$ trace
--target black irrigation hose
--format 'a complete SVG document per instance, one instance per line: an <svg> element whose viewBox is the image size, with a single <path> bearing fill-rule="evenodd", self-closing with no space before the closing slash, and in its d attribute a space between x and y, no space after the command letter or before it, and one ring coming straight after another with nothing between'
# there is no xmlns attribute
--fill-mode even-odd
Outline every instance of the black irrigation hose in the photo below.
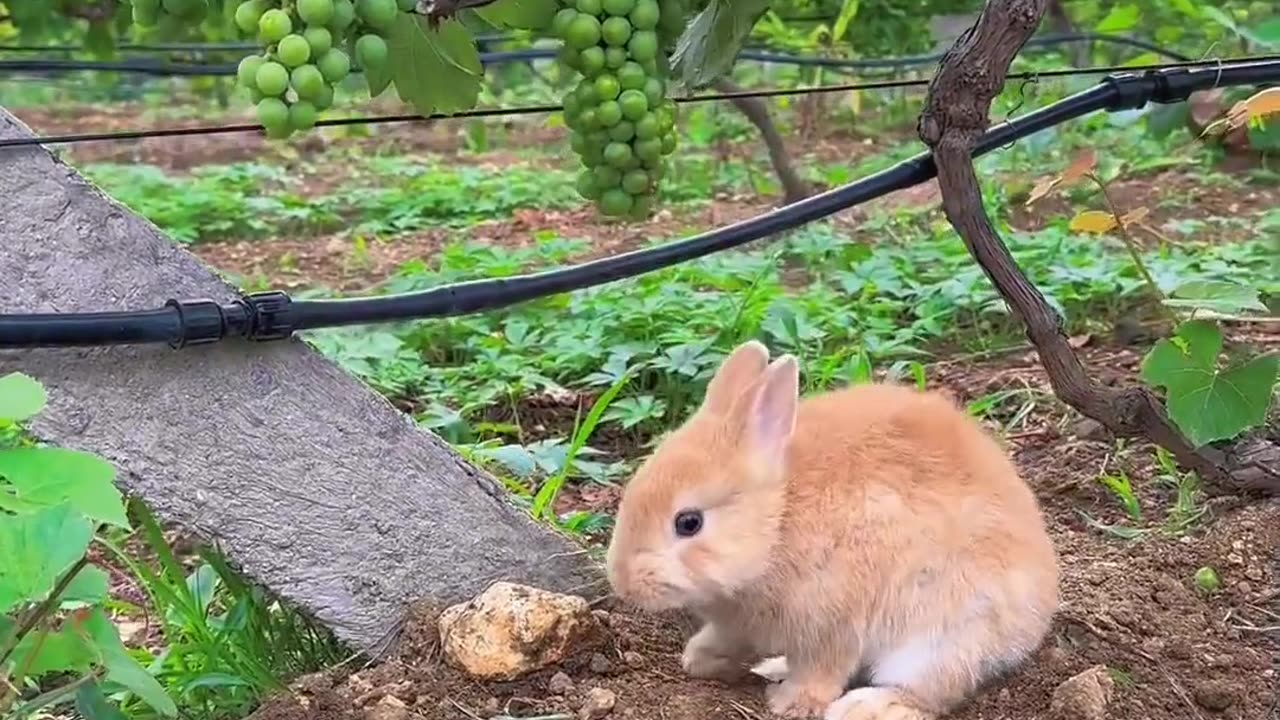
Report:
<svg viewBox="0 0 1280 720"><path fill-rule="evenodd" d="M230 125L151 129L98 133L80 133L22 138L0 139L0 149L37 145L68 144L103 141L114 141L169 137L225 134L262 131L262 125L243 123ZM680 104L712 102L745 98L767 98L838 92L876 90L927 86L930 79L900 79L792 88L780 88L706 94L672 98ZM436 120L486 118L559 112L560 105L546 105L477 109L451 114L436 114L426 117L415 114L330 119L317 121L316 128L385 124ZM1229 62L1239 62L1243 59L1194 61L1137 66L1115 66L1088 68L1070 68L1009 74L1006 78L1032 83L1045 78L1085 76L1121 72L1156 71L1195 67L1218 68ZM1247 58L1252 61L1280 60L1278 54Z"/></svg>
<svg viewBox="0 0 1280 720"><path fill-rule="evenodd" d="M0 348L90 346L165 342L176 348L237 336L260 341L286 338L300 330L468 314L497 309L548 296L596 286L665 268L784 232L886 194L927 181L937 174L931 153L922 153L882 172L748 220L654 248L639 250L559 269L506 278L459 282L420 292L378 297L295 301L281 291L250 294L225 304L209 300L169 300L162 309L132 312L0 315ZM976 157L1039 131L1102 109L1110 111L1138 109L1151 102L1167 104L1185 101L1192 92L1223 86L1250 85L1280 80L1280 61L1274 60L1113 75L1091 89L987 130L973 151Z"/></svg>
<svg viewBox="0 0 1280 720"><path fill-rule="evenodd" d="M159 76L229 76L237 74L237 63L177 62L158 61L142 58L108 61L46 58L42 59L0 60L0 71L37 73L50 73L75 71L126 72ZM772 64L849 69L894 69L934 64L942 58L943 53L885 58L849 59L794 55L747 48L739 52L738 59ZM1177 61L1192 61L1188 56L1139 39L1088 33L1072 33L1041 36L1028 41L1027 46L1046 46L1081 41L1106 41L1150 51ZM492 65L554 58L557 53L551 49L523 49L503 51L490 51L479 54L483 65ZM257 49L255 45L227 45L246 51ZM0 51L33 49L19 46L8 48L0 47Z"/></svg>

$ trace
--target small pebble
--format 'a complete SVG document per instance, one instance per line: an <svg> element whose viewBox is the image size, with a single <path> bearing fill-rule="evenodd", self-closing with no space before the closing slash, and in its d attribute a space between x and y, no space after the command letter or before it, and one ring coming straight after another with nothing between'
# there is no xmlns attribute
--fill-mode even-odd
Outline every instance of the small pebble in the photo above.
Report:
<svg viewBox="0 0 1280 720"><path fill-rule="evenodd" d="M405 703L392 695L386 695L377 704L365 711L365 717L369 720L407 720L410 716L409 710Z"/></svg>
<svg viewBox="0 0 1280 720"><path fill-rule="evenodd" d="M501 704L497 697L489 697L483 704L481 709L484 715L489 716L497 715L501 710Z"/></svg>
<svg viewBox="0 0 1280 720"><path fill-rule="evenodd" d="M610 714L616 705L616 694L611 690L596 687L589 690L586 694L585 702L579 712L579 720L599 720Z"/></svg>
<svg viewBox="0 0 1280 720"><path fill-rule="evenodd" d="M1244 575L1250 580L1257 582L1261 582L1264 578L1264 574L1261 568L1254 566L1245 569Z"/></svg>
<svg viewBox="0 0 1280 720"><path fill-rule="evenodd" d="M1252 594L1253 590L1252 585L1246 581L1240 581L1235 586L1236 593L1246 597Z"/></svg>
<svg viewBox="0 0 1280 720"><path fill-rule="evenodd" d="M548 683L548 691L554 695L565 696L571 693L574 689L574 684L572 679L564 672L556 672L550 679Z"/></svg>
<svg viewBox="0 0 1280 720"><path fill-rule="evenodd" d="M1228 684L1218 681L1206 681L1201 683L1194 688L1193 695L1197 704L1210 711L1220 712L1232 706L1236 699L1236 689Z"/></svg>
<svg viewBox="0 0 1280 720"><path fill-rule="evenodd" d="M1226 559L1230 564L1239 566L1245 564L1245 561L1242 555L1238 553L1232 552L1227 555Z"/></svg>
<svg viewBox="0 0 1280 720"><path fill-rule="evenodd" d="M646 661L645 657L640 653L633 651L628 651L623 653L623 660L630 668L639 668L644 666Z"/></svg>
<svg viewBox="0 0 1280 720"><path fill-rule="evenodd" d="M589 667L592 673L599 675L609 674L612 670L612 663L602 654L596 653L591 656Z"/></svg>

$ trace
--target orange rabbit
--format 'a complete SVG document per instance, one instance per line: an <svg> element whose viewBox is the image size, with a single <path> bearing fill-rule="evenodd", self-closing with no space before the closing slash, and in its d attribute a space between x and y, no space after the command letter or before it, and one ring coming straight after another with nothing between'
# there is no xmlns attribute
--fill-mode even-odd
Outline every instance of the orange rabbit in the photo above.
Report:
<svg viewBox="0 0 1280 720"><path fill-rule="evenodd" d="M765 346L748 341L728 356L710 383L702 407L643 463L624 491L607 557L608 577L617 597L651 611L688 609L705 623L684 648L683 668L695 677L736 679L759 658L780 681L766 689L770 710L784 717L822 716L829 720L931 720L957 706L987 680L1018 665L1041 644L1058 604L1058 563L1035 498L999 445L980 425L942 396L888 384L862 385L799 400L797 360L785 355L771 363ZM869 678L868 686L845 691L854 677Z"/></svg>

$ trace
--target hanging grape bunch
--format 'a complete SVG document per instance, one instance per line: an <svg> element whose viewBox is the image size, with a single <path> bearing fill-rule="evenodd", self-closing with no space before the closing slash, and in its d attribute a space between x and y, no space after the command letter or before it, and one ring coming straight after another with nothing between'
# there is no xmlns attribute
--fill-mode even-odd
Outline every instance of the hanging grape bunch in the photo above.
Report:
<svg viewBox="0 0 1280 720"><path fill-rule="evenodd" d="M577 190L584 198L595 201L600 211L607 216L645 218L651 213L666 167L665 157L676 149L676 104L667 97L667 66L660 39L660 7L657 0L559 0L562 7L554 17L552 31L564 44L559 56L560 63L582 75L579 83L563 97L565 123L571 129L571 144L585 168L577 180Z"/></svg>
<svg viewBox="0 0 1280 720"><path fill-rule="evenodd" d="M238 66L238 82L250 91L257 108L257 116L270 138L282 138L314 127L320 112L331 106L334 98L334 87L348 76L351 70L351 51L364 69L380 69L386 66L388 53L385 35L397 19L399 13L414 8L414 0L253 0L245 0L236 7L235 22L242 32L254 36L264 47L264 53L245 57Z"/></svg>

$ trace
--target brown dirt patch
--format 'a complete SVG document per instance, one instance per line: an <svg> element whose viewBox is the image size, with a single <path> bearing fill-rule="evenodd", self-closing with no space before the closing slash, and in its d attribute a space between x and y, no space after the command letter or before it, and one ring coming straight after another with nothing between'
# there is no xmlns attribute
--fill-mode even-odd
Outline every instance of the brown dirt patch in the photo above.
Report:
<svg viewBox="0 0 1280 720"><path fill-rule="evenodd" d="M1202 502L1206 513L1183 534L1158 531L1174 503L1174 491L1165 484L1147 446L1118 451L1115 442L1095 432L1081 437L1078 421L1052 400L1034 396L1047 385L1032 353L1019 353L984 362L952 361L936 365L930 380L967 403L1006 389L1028 390L1034 409L1003 435L1023 472L1041 498L1062 564L1064 602L1052 635L1031 661L951 715L952 720L1047 717L1052 691L1072 676L1101 663L1116 682L1108 718L1162 720L1262 720L1277 704L1275 659L1280 622L1274 552L1280 545L1280 501L1246 503L1231 497ZM602 603L612 635L608 650L597 657L585 652L561 665L509 683L480 683L465 677L438 658L430 623L408 634L413 652L357 673L354 680L309 677L298 692L309 708L287 697L271 700L256 713L258 720L393 720L406 717L447 720L505 717L579 717L586 692L595 687L613 691L618 701L610 717L663 720L703 720L707 718L767 718L760 681L736 686L690 680L679 669L679 653L693 626L686 618L646 616ZM1104 464L1130 474L1143 504L1148 532L1136 540L1121 539L1089 525L1082 512L1104 523L1119 523L1124 516L1096 479ZM1140 352L1130 348L1089 346L1082 350L1091 369L1110 383L1131 377ZM617 501L616 489L587 487L567 497L597 510L610 510ZM1209 594L1197 590L1192 576L1203 566L1215 567L1223 583L1220 592ZM1019 405L1000 405L991 418L1008 426ZM565 691L563 677L551 682L556 672L567 673L574 689Z"/></svg>

